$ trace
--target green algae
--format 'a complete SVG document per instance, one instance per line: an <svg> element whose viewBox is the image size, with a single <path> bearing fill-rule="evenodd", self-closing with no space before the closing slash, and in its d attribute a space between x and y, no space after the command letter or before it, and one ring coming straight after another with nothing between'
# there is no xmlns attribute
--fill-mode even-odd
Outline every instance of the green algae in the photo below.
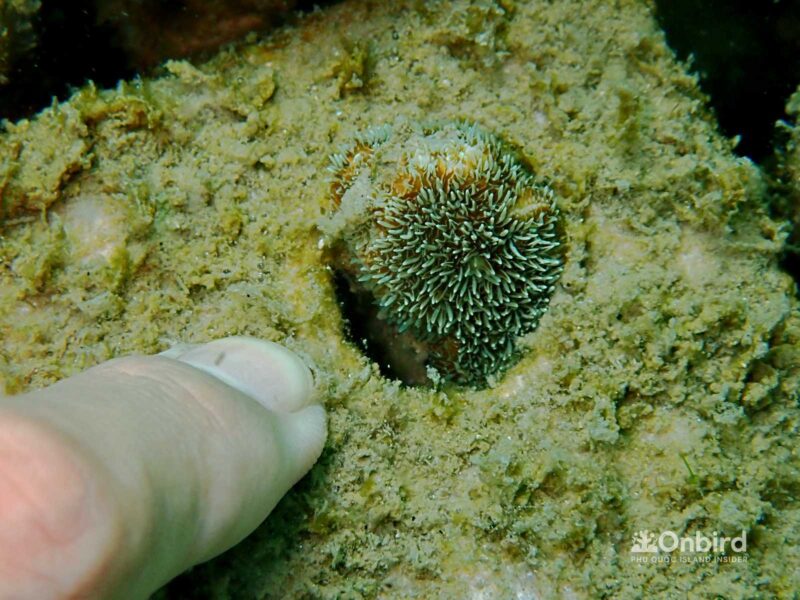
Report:
<svg viewBox="0 0 800 600"><path fill-rule="evenodd" d="M0 337L0 375L8 392L42 386L121 353L161 351L172 344L245 333L284 343L312 362L330 417L330 437L320 462L254 535L223 557L193 571L161 592L163 598L185 595L226 598L495 597L791 597L800 586L800 461L797 450L800 325L793 283L776 265L787 230L766 212L764 179L752 162L732 155L732 143L719 136L695 81L673 58L645 3L635 2L344 3L257 43L224 51L204 65L168 62L162 76L103 91L87 88L29 121L8 125L0 141ZM517 340L526 355L488 390L405 388L380 376L378 369L347 341L316 225L329 190L325 169L329 154L354 134L396 117L476 121L518 147L558 196L567 250L564 273L537 330ZM632 535L641 529L749 535L748 563L637 564L629 561ZM79 244L75 205L102 206L104 243L96 249Z"/></svg>

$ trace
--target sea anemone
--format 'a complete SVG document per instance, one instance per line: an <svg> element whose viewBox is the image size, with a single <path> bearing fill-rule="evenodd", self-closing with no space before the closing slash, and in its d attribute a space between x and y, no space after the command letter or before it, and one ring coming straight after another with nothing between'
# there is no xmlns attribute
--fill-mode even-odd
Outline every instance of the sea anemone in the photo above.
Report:
<svg viewBox="0 0 800 600"><path fill-rule="evenodd" d="M546 308L563 266L554 193L545 184L537 183L518 155L498 138L471 124L453 123L433 126L405 125L373 129L360 136L346 150L332 157L331 212L321 228L337 242L336 267L373 297L381 318L399 333L411 333L417 347L423 348L422 359L447 379L478 386L513 362L516 338L535 329Z"/></svg>

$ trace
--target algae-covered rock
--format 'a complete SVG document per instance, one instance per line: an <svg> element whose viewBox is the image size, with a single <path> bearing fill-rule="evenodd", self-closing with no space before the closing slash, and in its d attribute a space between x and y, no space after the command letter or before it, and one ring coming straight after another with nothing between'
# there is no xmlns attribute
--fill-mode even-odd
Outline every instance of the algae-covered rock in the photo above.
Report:
<svg viewBox="0 0 800 600"><path fill-rule="evenodd" d="M776 266L786 229L767 214L763 175L719 136L694 79L674 60L645 3L497 1L420 2L345 2L249 46L223 52L206 64L168 63L165 75L98 92L90 88L1 135L0 373L9 392L45 385L112 356L238 333L282 342L311 361L331 418L328 444L319 463L260 529L237 548L166 587L160 597L262 598L661 597L791 598L800 585L800 459L797 451L800 320L793 282ZM564 270L537 329L515 341L522 357L488 389L406 387L388 379L347 339L318 222L331 197L327 158L359 133L397 120L472 121L518 148L527 165L555 192L563 232ZM746 538L746 553L672 552L672 563L634 561L633 538L667 531L680 538ZM87 242L91 227L104 232Z"/></svg>
<svg viewBox="0 0 800 600"><path fill-rule="evenodd" d="M786 111L791 119L789 123L780 123L787 129L788 137L786 145L779 154L778 171L780 179L779 194L775 201L778 213L791 220L794 227L794 231L791 237L791 241L795 247L795 253L800 242L800 87L789 100Z"/></svg>

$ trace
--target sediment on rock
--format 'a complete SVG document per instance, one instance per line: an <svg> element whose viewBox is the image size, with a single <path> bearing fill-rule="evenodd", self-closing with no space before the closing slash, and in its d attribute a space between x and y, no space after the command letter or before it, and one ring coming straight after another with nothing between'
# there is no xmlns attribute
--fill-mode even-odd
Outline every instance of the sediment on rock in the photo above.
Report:
<svg viewBox="0 0 800 600"><path fill-rule="evenodd" d="M348 2L302 18L296 26L219 54L204 64L170 61L163 76L121 84L116 90L83 89L70 99L10 128L0 137L0 378L9 393L46 385L107 358L240 333L284 343L313 363L330 414L330 437L320 462L257 532L229 553L173 582L159 597L464 597L477 590L491 597L548 596L558 589L579 597L693 596L788 597L800 586L800 465L797 451L800 325L793 281L777 267L786 229L768 213L763 174L720 136L694 79L676 62L646 5L638 2L501 2L457 0L447 4ZM317 222L329 195L328 157L359 132L399 119L476 122L514 145L557 197L565 244L564 271L537 329L517 340L522 358L487 390L407 388L385 377L346 337ZM647 566L630 561L632 535L642 530L749 536L748 561L742 564L687 562ZM86 230L106 232L87 241Z"/></svg>

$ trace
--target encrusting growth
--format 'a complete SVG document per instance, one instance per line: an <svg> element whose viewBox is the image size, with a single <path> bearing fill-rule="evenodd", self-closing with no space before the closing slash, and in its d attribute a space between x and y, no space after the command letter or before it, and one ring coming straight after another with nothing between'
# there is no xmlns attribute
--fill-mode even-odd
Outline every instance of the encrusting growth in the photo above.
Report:
<svg viewBox="0 0 800 600"><path fill-rule="evenodd" d="M558 213L551 189L537 182L516 156L500 139L470 124L456 123L431 126L406 125L376 128L357 138L343 153L332 156L331 211L321 228L338 243L337 267L373 296L382 318L401 332L409 332L424 350L424 360L446 378L463 384L484 385L489 377L512 363L516 337L533 330L547 307L554 285L562 270L561 245L557 229Z"/></svg>

